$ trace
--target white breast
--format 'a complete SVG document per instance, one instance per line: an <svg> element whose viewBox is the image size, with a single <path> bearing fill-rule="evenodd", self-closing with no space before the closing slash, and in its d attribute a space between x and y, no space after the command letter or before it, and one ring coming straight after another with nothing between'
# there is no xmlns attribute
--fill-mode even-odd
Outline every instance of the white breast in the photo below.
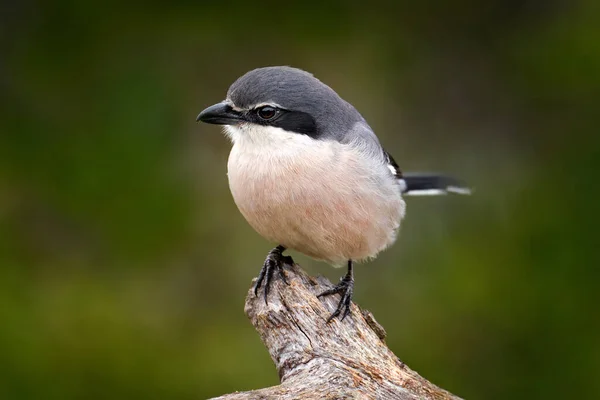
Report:
<svg viewBox="0 0 600 400"><path fill-rule="evenodd" d="M244 124L226 127L226 134L234 141L228 164L228 173L230 188L238 208L253 228L265 238L277 244L300 251L314 258L328 261L334 264L342 264L349 259L358 260L372 257L394 242L405 207L398 184L387 169L384 162L367 157L359 147L332 141L315 140L305 135L287 132L279 128Z"/></svg>

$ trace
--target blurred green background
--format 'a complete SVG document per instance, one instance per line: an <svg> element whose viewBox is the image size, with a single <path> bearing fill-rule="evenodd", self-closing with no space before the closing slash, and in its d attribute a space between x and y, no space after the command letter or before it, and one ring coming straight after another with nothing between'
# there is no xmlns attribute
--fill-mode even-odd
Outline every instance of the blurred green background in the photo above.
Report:
<svg viewBox="0 0 600 400"><path fill-rule="evenodd" d="M598 225L600 154L600 16L597 1L436 1L381 3L347 2L292 3L179 1L143 3L22 0L1 3L0 26L0 399L195 399L278 384L277 373L263 345L243 313L244 296L271 245L254 233L238 212L227 189L226 162L230 146L217 127L194 123L199 110L224 98L228 86L247 70L266 65L291 65L311 71L358 108L405 171L445 171L465 178L477 188L475 197L408 198L408 213L397 245L356 271L355 302L372 311L388 332L388 345L403 361L439 386L470 399L600 398L600 266ZM337 280L343 272L291 252L307 271Z"/></svg>

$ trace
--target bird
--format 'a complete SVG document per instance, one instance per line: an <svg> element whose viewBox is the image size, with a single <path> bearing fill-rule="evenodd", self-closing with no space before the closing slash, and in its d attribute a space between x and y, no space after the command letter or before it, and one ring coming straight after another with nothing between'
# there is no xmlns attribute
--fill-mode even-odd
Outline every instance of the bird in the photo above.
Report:
<svg viewBox="0 0 600 400"><path fill-rule="evenodd" d="M271 66L253 69L240 77L229 87L225 100L204 109L195 121L224 126L224 134L233 142L227 165L229 187L235 203L243 216L256 232L269 241L278 244L267 255L253 288L255 297L264 283L264 298L266 303L275 272L288 285L283 264L293 264L293 259L283 254L285 250L291 249L338 267L347 266L347 272L336 285L317 295L321 297L340 294L340 301L326 322L340 316L343 321L350 312L354 288L354 263L371 260L395 242L406 207L403 195L471 194L471 189L460 180L446 175L415 173L403 173L391 154L385 151L374 132L360 113L333 90L309 72L288 66Z"/></svg>

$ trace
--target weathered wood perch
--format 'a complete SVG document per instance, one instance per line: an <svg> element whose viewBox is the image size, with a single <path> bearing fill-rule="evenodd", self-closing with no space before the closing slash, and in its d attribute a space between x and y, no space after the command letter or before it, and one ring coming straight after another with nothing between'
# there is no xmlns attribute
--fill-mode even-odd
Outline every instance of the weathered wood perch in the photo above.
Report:
<svg viewBox="0 0 600 400"><path fill-rule="evenodd" d="M353 304L350 314L343 322L336 318L327 325L326 320L339 301L339 295L318 299L316 295L333 285L326 279L309 277L298 265L284 267L290 286L278 279L273 280L267 305L260 291L258 297L250 290L246 299L245 311L267 348L276 366L281 381L281 385L245 392L238 392L215 398L221 400L266 399L460 399L427 381L400 361L384 343L385 331L374 319L371 313Z"/></svg>

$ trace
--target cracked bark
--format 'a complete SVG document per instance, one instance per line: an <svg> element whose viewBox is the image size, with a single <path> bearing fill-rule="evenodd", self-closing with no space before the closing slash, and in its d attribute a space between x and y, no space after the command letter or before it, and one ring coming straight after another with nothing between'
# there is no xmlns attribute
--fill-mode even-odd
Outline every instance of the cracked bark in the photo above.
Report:
<svg viewBox="0 0 600 400"><path fill-rule="evenodd" d="M281 381L280 385L246 392L237 392L213 399L228 400L259 399L460 399L427 381L400 361L385 344L385 331L374 319L370 312L362 310L353 303L351 309L351 314L342 321L337 318L327 324L326 320L339 301L339 295L318 299L317 294L333 285L326 279L309 277L298 265L286 266L285 270L290 286L277 279L273 280L268 305L261 295L255 297L251 288L246 299L245 312L258 332L276 366Z"/></svg>

